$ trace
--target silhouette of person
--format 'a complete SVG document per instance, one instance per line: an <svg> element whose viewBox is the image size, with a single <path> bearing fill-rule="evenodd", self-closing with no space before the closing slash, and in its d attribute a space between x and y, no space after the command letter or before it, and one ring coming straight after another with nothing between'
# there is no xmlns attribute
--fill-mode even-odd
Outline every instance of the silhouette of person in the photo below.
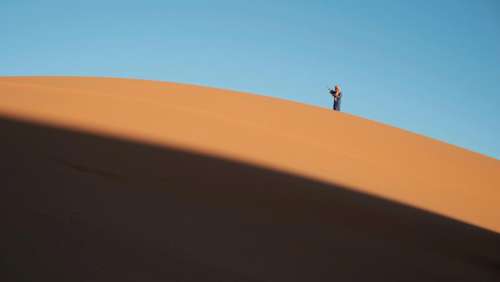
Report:
<svg viewBox="0 0 500 282"><path fill-rule="evenodd" d="M333 110L336 111L340 111L340 107L342 95L342 93L341 89L339 85L335 85L334 89L329 89L329 93L332 95L334 100L333 105Z"/></svg>

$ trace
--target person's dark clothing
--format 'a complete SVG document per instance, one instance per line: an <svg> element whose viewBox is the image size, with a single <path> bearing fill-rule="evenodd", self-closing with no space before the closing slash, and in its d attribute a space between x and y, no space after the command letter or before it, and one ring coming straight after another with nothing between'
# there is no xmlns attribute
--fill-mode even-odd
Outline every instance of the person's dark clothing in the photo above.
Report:
<svg viewBox="0 0 500 282"><path fill-rule="evenodd" d="M338 98L334 98L334 102L333 109L336 111L340 111L341 100L339 96Z"/></svg>
<svg viewBox="0 0 500 282"><path fill-rule="evenodd" d="M330 94L333 96L334 100L333 106L333 110L338 111L340 111L340 107L341 103L342 92L339 92L337 97L337 91L333 90L330 90Z"/></svg>

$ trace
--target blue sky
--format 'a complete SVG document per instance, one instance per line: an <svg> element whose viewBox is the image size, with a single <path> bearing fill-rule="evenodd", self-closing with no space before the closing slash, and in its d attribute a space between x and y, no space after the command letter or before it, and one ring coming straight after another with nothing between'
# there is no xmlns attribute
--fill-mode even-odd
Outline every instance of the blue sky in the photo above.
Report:
<svg viewBox="0 0 500 282"><path fill-rule="evenodd" d="M343 111L419 133L500 159L500 79L500 2L495 0L361 1L268 0L240 1L217 0L113 1L100 0L68 1L2 0L0 4L0 75L73 75L127 77L198 84L250 92L293 100L326 108L332 107L327 87L339 82L344 90Z"/></svg>

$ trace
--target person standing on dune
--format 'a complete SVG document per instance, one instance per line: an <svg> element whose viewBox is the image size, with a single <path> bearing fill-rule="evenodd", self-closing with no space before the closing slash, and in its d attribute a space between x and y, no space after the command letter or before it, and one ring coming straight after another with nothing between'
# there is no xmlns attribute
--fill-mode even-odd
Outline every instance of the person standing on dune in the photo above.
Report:
<svg viewBox="0 0 500 282"><path fill-rule="evenodd" d="M340 105L341 101L342 93L341 89L339 85L335 85L334 89L329 89L329 93L333 96L334 101L333 106L333 110L336 111L340 111Z"/></svg>

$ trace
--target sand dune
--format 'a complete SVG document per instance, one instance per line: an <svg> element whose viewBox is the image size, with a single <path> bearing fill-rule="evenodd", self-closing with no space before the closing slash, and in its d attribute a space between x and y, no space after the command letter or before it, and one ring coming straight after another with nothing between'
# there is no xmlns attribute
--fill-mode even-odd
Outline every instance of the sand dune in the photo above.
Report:
<svg viewBox="0 0 500 282"><path fill-rule="evenodd" d="M3 188L0 203L7 208L2 217L8 231L2 234L2 261L9 277L32 279L39 277L60 281L76 280L215 281L313 281L387 279L411 281L432 280L496 281L499 277L500 215L500 161L408 132L346 114L273 98L203 87L137 80L93 78L33 77L0 77L0 120Z"/></svg>

